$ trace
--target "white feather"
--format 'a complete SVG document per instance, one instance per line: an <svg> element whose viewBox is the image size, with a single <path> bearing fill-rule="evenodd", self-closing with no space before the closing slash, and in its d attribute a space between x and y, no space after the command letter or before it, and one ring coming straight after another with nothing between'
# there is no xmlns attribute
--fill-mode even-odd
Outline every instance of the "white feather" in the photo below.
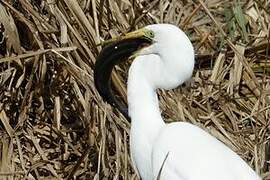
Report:
<svg viewBox="0 0 270 180"><path fill-rule="evenodd" d="M191 77L194 65L194 56L193 47L187 36L181 30L175 26L166 24L149 25L145 28L151 30L155 33L154 44L142 50L130 67L128 81L128 96L129 114L132 120L130 138L130 146L132 159L140 175L143 180L156 180L163 162L165 163L161 171L161 180L259 180L260 178L238 155L222 143L200 128L188 123L180 122L165 124L161 116L156 91L157 88L171 89L176 87L184 82Z"/></svg>

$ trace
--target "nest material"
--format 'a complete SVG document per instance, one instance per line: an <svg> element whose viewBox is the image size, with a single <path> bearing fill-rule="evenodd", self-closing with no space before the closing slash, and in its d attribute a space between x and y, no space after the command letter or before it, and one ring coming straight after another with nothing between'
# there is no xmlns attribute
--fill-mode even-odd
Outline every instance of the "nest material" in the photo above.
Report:
<svg viewBox="0 0 270 180"><path fill-rule="evenodd" d="M269 64L269 43L270 1L249 0L227 1L218 0L208 1L144 0L140 1L122 0L77 0L23 0L19 1L3 0L0 4L0 157L0 179L137 179L130 160L128 140L130 125L119 112L103 102L95 89L93 81L93 65L96 57L101 48L96 46L101 40L154 23L172 23L182 28L191 39L198 55L196 59L197 66L192 79L188 84L172 91L159 91L160 104L163 116L167 122L180 121L188 121L201 127L219 139L236 152L265 179L270 179L269 110L270 106L269 87L270 83ZM129 65L125 64L117 68L113 75L113 87L119 98L125 100L126 96L125 81Z"/></svg>

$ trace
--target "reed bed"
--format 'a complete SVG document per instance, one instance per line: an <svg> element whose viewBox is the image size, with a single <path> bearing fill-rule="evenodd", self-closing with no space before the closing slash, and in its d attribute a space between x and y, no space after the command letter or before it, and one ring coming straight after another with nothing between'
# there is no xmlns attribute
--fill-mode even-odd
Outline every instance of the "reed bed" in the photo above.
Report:
<svg viewBox="0 0 270 180"><path fill-rule="evenodd" d="M181 27L191 39L196 52L196 68L192 79L183 86L171 91L159 91L160 106L166 122L181 121L188 121L201 127L219 139L236 152L258 173L266 180L270 178L270 96L270 57L269 53L270 21L270 0L264 0L205 0L153 0L19 0L1 0L0 6L0 179L124 179L138 179L132 166L129 154L129 133L130 123L116 110L104 103L94 87L93 78L93 69L96 57L101 49L97 44L104 40L153 23L170 23ZM128 63L116 67L112 77L115 94L126 102L126 79L128 68Z"/></svg>

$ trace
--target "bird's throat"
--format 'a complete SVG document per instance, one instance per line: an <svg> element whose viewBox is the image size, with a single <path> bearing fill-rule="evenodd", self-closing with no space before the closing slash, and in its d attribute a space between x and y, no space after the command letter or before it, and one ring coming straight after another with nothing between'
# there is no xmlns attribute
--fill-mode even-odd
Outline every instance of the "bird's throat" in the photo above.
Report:
<svg viewBox="0 0 270 180"><path fill-rule="evenodd" d="M142 69L138 66L133 63L130 69L128 81L128 99L129 115L131 118L131 127L133 130L137 130L146 136L145 138L150 139L148 140L153 141L158 133L160 128L164 126L165 124L161 116L157 95L154 87L152 87L150 83L148 83L141 71Z"/></svg>

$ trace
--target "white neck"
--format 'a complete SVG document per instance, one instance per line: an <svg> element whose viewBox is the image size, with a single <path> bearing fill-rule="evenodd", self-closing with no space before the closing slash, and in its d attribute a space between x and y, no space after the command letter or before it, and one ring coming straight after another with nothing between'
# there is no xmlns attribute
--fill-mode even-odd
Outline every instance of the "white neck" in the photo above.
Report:
<svg viewBox="0 0 270 180"><path fill-rule="evenodd" d="M128 100L129 114L131 118L131 128L138 128L141 132L145 132L148 134L145 134L150 141L154 140L154 139L158 132L161 127L165 125L160 113L159 105L157 95L154 87L148 81L145 77L145 66L144 62L139 60L135 60L132 64L129 71L128 82Z"/></svg>

